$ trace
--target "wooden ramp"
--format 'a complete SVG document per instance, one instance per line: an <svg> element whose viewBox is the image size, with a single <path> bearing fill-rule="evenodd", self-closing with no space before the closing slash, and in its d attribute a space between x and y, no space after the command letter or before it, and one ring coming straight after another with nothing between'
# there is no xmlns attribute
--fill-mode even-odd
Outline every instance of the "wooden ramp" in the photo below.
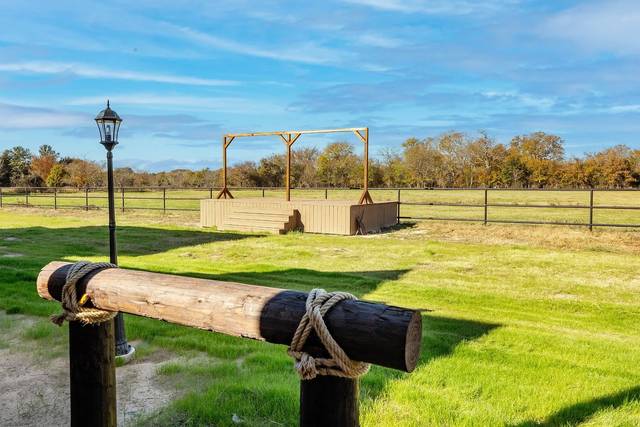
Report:
<svg viewBox="0 0 640 427"><path fill-rule="evenodd" d="M258 209L240 205L231 209L228 215L226 215L219 229L222 230L229 230L259 232L267 232L275 234L281 234L298 229L299 220L299 212L289 207L263 207Z"/></svg>

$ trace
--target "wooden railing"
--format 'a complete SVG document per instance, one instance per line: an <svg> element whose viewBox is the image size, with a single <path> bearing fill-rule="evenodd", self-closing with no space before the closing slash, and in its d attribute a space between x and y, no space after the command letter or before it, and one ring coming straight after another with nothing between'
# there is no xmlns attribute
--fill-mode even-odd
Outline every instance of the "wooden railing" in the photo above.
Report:
<svg viewBox="0 0 640 427"><path fill-rule="evenodd" d="M296 329L305 312L306 293L295 291L117 268L92 273L78 283L77 295L87 295L91 305L102 310L117 311L244 338L279 344L290 344ZM420 312L413 310L356 300L345 300L333 307L323 318L334 339L351 359L411 373L418 362L422 332ZM116 422L114 343L113 321L83 327L73 320L69 326L69 340L71 383L71 425L114 426ZM300 425L305 426L358 426L358 379L324 376L300 381ZM41 297L50 300L60 300L67 273L72 264L64 262L52 262L43 268L37 279L37 290ZM326 357L324 347L312 332L303 350L315 357Z"/></svg>

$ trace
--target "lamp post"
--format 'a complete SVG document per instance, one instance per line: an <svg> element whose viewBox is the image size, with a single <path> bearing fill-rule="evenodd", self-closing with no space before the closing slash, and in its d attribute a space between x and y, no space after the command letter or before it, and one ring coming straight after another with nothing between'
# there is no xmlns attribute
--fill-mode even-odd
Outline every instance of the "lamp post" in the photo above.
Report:
<svg viewBox="0 0 640 427"><path fill-rule="evenodd" d="M100 133L100 143L107 149L107 175L108 197L109 227L109 238L110 260L111 264L117 264L116 229L115 212L113 167L112 160L113 156L112 151L114 147L118 144L118 132L122 120L115 111L111 110L109 101L107 101L107 108L101 111L95 119L97 125ZM115 324L115 355L126 362L131 358L135 350L132 346L128 344L124 327L124 321L122 313L118 313L114 320Z"/></svg>

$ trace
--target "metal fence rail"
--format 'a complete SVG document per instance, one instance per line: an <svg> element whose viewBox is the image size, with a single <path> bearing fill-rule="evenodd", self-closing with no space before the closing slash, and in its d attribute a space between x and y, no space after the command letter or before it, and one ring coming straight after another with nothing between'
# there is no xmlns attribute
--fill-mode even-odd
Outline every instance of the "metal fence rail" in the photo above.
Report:
<svg viewBox="0 0 640 427"><path fill-rule="evenodd" d="M634 222L599 222L594 220L594 211L640 211L640 189L537 189L479 188L370 188L372 192L378 191L386 194L386 201L398 201L398 223L402 220L417 220L454 221L511 224L556 225L585 226L591 230L596 227L640 228L640 214ZM34 207L60 209L82 209L87 211L106 207L108 198L104 187L78 189L72 188L23 187L0 188L0 208L5 206ZM189 206L189 202L195 202L205 199L212 199L217 189L213 187L119 187L116 196L116 206L122 213L127 210L180 211L199 212L199 207ZM544 204L537 201L529 202L525 201L508 203L491 200L491 194L499 192L570 192L584 194L589 203L570 203ZM509 208L538 210L551 209L586 211L588 220L583 222L572 220L545 220L491 217L490 212L492 208L500 209ZM629 192L638 194L637 205L601 204L594 203L594 193ZM317 198L329 199L329 195L335 196L348 191L357 191L355 188L297 188L293 190L313 195ZM436 193L442 192L477 193L479 201L467 201L455 202L434 200ZM284 192L282 187L240 187L231 189L239 193L251 191L258 197L268 197L269 192ZM443 215L422 215L419 210L429 207L440 208L451 208ZM456 217L455 214L464 208L481 209L481 213L476 217ZM413 210L410 214L403 213L406 210Z"/></svg>

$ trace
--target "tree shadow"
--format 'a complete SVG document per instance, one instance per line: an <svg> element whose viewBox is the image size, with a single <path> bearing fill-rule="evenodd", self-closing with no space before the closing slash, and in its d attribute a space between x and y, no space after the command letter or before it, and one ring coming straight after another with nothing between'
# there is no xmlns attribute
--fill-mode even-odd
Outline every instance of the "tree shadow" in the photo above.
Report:
<svg viewBox="0 0 640 427"><path fill-rule="evenodd" d="M640 386L635 386L617 393L604 396L575 404L564 408L542 421L529 420L517 424L513 424L509 427L531 427L540 426L549 427L553 426L574 425L580 424L586 421L599 411L607 409L613 409L622 406L631 401L640 400Z"/></svg>
<svg viewBox="0 0 640 427"><path fill-rule="evenodd" d="M309 291L314 288L322 288L328 291L346 291L360 297L376 290L384 281L396 281L411 270L407 269L339 272L333 271L329 272L296 268L265 272L239 272L219 274L207 274L196 272L185 273L185 275L200 278L234 282L303 291ZM469 320L445 317L426 313L429 309L422 309L422 335L420 356L416 370L438 358L445 357L453 353L457 346L480 338L502 325ZM406 378L411 375L397 370L382 368L374 368L370 373L362 378L361 398L374 400L383 392L390 381ZM370 302L389 303L386 301L379 301L369 298L365 299ZM317 338L310 337L310 342L317 342Z"/></svg>
<svg viewBox="0 0 640 427"><path fill-rule="evenodd" d="M108 256L109 252L108 241L108 228L104 226L91 226L60 228L35 226L31 227L0 230L0 244L7 238L18 239L17 243L27 251L33 248L33 253L28 255L37 257L43 242L48 242L46 255L48 260L64 258L69 256L78 257ZM252 238L264 237L267 235L257 234L236 233L205 230L180 230L151 227L127 226L119 226L117 230L117 244L119 256L142 256L160 253L181 247L217 242L230 241Z"/></svg>

